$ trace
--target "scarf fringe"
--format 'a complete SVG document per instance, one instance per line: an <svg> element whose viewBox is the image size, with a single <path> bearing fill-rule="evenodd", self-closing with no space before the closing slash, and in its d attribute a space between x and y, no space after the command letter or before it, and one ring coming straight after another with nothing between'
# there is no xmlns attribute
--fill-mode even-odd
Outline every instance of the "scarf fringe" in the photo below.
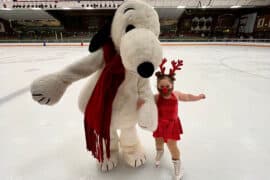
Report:
<svg viewBox="0 0 270 180"><path fill-rule="evenodd" d="M87 149L92 152L92 154L99 162L103 162L105 158L106 159L109 159L110 157L110 139L106 139L98 134L95 130L86 131L89 133L87 135L86 133L87 139ZM96 143L93 143L94 142Z"/></svg>

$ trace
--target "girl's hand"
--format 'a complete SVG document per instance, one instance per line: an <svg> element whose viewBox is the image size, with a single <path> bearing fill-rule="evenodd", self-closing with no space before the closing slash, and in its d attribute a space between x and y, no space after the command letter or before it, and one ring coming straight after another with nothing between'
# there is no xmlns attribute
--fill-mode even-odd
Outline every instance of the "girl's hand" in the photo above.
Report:
<svg viewBox="0 0 270 180"><path fill-rule="evenodd" d="M201 99L205 99L206 98L205 94L200 94L199 97Z"/></svg>

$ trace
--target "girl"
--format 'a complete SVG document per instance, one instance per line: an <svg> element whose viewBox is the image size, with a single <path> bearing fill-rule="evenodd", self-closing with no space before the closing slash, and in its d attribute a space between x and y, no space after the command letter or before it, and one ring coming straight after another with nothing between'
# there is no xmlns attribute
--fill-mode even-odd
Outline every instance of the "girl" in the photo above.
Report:
<svg viewBox="0 0 270 180"><path fill-rule="evenodd" d="M174 91L175 71L180 70L183 63L182 61L178 60L178 62L172 61L173 68L171 69L169 74L165 74L165 67L162 66L168 61L164 58L160 67L161 71L156 73L157 79L157 88L159 93L155 95L155 98L158 110L158 126L156 130L153 134L155 139L156 147L156 156L155 161L156 167L159 167L162 156L164 152L164 143L166 143L171 154L172 160L174 167L174 177L178 180L182 178L183 174L183 170L181 169L180 152L177 146L177 141L180 140L180 136L183 132L180 120L178 116L178 101L197 101L206 98L204 94L197 95L187 94L178 91Z"/></svg>

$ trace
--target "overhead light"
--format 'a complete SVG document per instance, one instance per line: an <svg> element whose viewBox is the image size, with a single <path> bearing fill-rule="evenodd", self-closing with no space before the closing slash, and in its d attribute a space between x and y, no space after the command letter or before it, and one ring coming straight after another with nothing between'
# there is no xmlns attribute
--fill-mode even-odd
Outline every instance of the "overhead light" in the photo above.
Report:
<svg viewBox="0 0 270 180"><path fill-rule="evenodd" d="M204 8L204 9L208 7L209 6L203 6L200 8Z"/></svg>
<svg viewBox="0 0 270 180"><path fill-rule="evenodd" d="M13 9L9 8L0 8L0 10L4 10L9 11Z"/></svg>
<svg viewBox="0 0 270 180"><path fill-rule="evenodd" d="M72 8L69 7L64 7L61 9L68 10Z"/></svg>
<svg viewBox="0 0 270 180"><path fill-rule="evenodd" d="M95 9L92 7L85 7L87 8L83 8L86 9Z"/></svg>
<svg viewBox="0 0 270 180"><path fill-rule="evenodd" d="M180 5L176 7L179 9L184 9L185 7L186 6L182 6Z"/></svg>
<svg viewBox="0 0 270 180"><path fill-rule="evenodd" d="M231 8L238 8L243 7L239 5L235 5L230 7Z"/></svg>

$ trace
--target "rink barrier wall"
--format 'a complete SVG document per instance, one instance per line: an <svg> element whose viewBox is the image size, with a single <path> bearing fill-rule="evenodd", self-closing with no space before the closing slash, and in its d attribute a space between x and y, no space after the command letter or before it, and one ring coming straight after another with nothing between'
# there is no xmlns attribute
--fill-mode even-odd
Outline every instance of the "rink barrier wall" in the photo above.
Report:
<svg viewBox="0 0 270 180"><path fill-rule="evenodd" d="M260 47L270 47L270 43L255 43L237 42L161 42L161 45L164 46L241 46ZM46 43L46 45L44 46L44 43L0 43L0 47L45 47L49 46L50 47L76 47L89 46L89 43Z"/></svg>

